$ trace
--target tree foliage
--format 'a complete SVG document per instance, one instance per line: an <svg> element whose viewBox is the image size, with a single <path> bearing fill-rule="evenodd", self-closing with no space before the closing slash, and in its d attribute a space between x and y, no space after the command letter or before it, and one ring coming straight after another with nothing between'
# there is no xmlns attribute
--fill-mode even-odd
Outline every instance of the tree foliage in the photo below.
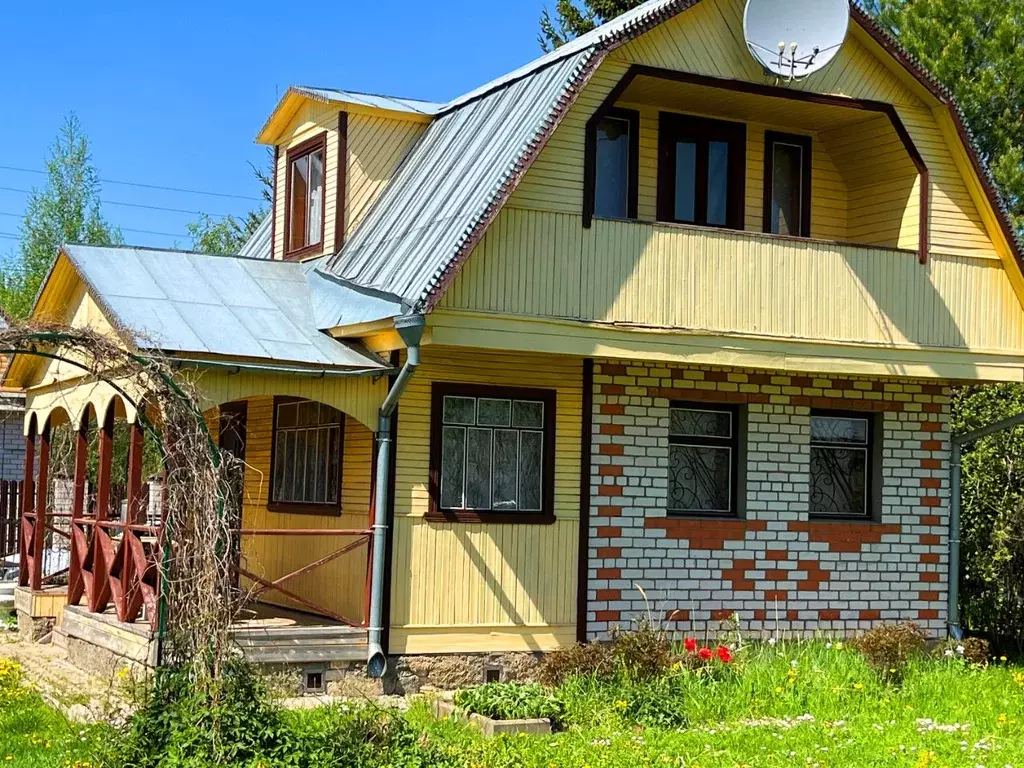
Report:
<svg viewBox="0 0 1024 768"><path fill-rule="evenodd" d="M262 221L264 211L249 211L241 220L229 215L217 221L207 214L202 214L198 220L188 223L186 227L192 240L192 249L198 252L212 254L237 254Z"/></svg>
<svg viewBox="0 0 1024 768"><path fill-rule="evenodd" d="M40 286L59 248L66 244L112 245L122 242L120 231L107 224L100 211L100 186L97 172L92 164L87 139L76 116L72 114L66 118L52 147L46 163L47 180L42 189L32 189L21 228L21 239L18 250L0 272L0 307L14 319L27 317Z"/></svg>
<svg viewBox="0 0 1024 768"><path fill-rule="evenodd" d="M556 0L554 15L547 9L543 10L540 22L541 31L538 38L543 50L549 51L561 46L570 40L592 30L597 26L641 4L642 0L583 0L582 7L574 0Z"/></svg>
<svg viewBox="0 0 1024 768"><path fill-rule="evenodd" d="M953 93L1005 200L1013 215L1019 231L1024 225L1024 45L1024 0L872 0L868 7L914 56Z"/></svg>

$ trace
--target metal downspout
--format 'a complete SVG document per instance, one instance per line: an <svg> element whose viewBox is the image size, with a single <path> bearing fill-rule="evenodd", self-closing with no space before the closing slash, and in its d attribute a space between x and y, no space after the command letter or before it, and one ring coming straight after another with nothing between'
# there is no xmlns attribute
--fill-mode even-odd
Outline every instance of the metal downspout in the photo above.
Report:
<svg viewBox="0 0 1024 768"><path fill-rule="evenodd" d="M392 443L392 417L402 395L420 362L420 343L425 322L424 315L410 315L395 319L395 327L406 346L407 358L379 411L379 419L374 516L372 540L373 545L368 643L367 674L372 678L381 679L387 671L387 654L382 646L384 593L387 535L387 514L390 490L389 483Z"/></svg>

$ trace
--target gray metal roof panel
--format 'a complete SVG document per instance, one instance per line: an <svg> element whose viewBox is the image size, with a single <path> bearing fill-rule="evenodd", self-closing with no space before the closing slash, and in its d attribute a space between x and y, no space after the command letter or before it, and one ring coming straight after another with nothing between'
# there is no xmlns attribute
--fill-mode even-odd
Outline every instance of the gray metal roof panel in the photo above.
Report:
<svg viewBox="0 0 1024 768"><path fill-rule="evenodd" d="M444 105L428 101L375 94L371 94L345 90L312 87L306 86L293 86L291 90L322 101L337 101L374 108L428 115L435 115Z"/></svg>
<svg viewBox="0 0 1024 768"><path fill-rule="evenodd" d="M239 251L239 255L246 258L267 259L272 258L271 246L272 224L272 214L268 213L260 224Z"/></svg>
<svg viewBox="0 0 1024 768"><path fill-rule="evenodd" d="M562 59L528 77L510 83L435 120L410 153L396 175L339 254L326 261L322 268L341 279L403 298L408 304L419 304L494 203L523 158L552 121L562 100L593 54L586 50Z"/></svg>
<svg viewBox="0 0 1024 768"><path fill-rule="evenodd" d="M142 347L155 347L171 352L202 353L322 366L385 370L387 366L377 357L355 345L339 342L319 332L314 321L308 268L296 263L123 247L66 246L64 251L100 302L116 316L111 320L137 334L136 342Z"/></svg>

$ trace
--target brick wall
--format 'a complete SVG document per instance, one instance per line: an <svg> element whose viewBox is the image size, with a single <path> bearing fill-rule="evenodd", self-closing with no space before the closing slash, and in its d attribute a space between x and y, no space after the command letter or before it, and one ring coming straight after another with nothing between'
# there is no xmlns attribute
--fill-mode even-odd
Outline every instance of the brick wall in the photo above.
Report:
<svg viewBox="0 0 1024 768"><path fill-rule="evenodd" d="M912 618L936 636L945 628L949 486L949 389L933 383L851 377L774 375L755 371L601 362L595 363L587 637L603 636L613 625L626 625L649 608L672 626L689 631L713 630L735 612L745 631L849 634L881 622ZM745 487L738 490L746 502L742 520L668 516L669 404L674 401L746 403ZM882 492L880 520L870 522L830 522L809 520L810 408L871 411L881 414ZM635 584L645 589L650 603L645 603Z"/></svg>
<svg viewBox="0 0 1024 768"><path fill-rule="evenodd" d="M19 395L10 395L0 392L0 480L19 480L23 478L24 455L23 420L24 415L23 400Z"/></svg>

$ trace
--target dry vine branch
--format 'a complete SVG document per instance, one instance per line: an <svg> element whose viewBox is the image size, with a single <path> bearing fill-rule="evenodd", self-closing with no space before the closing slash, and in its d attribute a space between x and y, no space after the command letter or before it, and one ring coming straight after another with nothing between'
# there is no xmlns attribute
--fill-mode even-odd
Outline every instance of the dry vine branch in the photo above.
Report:
<svg viewBox="0 0 1024 768"><path fill-rule="evenodd" d="M239 515L237 495L231 493L233 478L241 471L239 462L219 451L209 435L192 383L174 373L165 358L124 347L120 341L87 329L41 324L23 324L0 330L0 353L32 354L69 363L82 369L87 381L105 381L116 389L127 402L133 392L140 398L135 403L146 427L158 437L165 470L165 522L157 544L163 551L161 574L165 664L186 668L199 677L219 678L231 653L229 630L238 603L233 588L230 538L232 523Z"/></svg>

